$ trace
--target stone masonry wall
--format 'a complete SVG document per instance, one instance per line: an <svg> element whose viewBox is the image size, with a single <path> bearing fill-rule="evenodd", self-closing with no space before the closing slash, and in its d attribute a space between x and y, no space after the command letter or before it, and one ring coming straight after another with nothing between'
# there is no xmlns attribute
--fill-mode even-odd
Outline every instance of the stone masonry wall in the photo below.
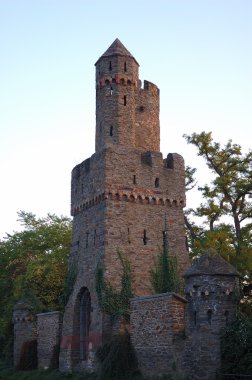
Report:
<svg viewBox="0 0 252 380"><path fill-rule="evenodd" d="M147 295L151 293L150 284L150 269L154 262L154 257L159 254L163 243L163 231L167 225L169 249L170 254L177 255L181 273L189 266L188 253L186 249L183 209L185 205L184 162L181 156L174 153L169 155L164 159L159 150L159 90L154 84L145 81L143 89L138 78L138 64L135 59L117 39L96 63L96 154L75 167L72 173L71 200L71 213L74 217L69 269L75 266L78 272L73 291L66 307L64 315L60 359L61 370L70 370L78 365L85 366L91 361L96 348L108 335L109 329L106 316L102 315L98 302L95 286L97 265L104 268L105 277L115 289L119 290L121 275L121 265L118 255L118 249L128 258L132 266L133 280L133 291L135 295ZM81 359L80 340L80 299L83 292L89 293L91 300L90 317L88 327L88 359Z"/></svg>
<svg viewBox="0 0 252 380"><path fill-rule="evenodd" d="M132 342L136 352L141 372L146 376L154 376L165 374L172 374L176 369L176 373L179 373L180 361L184 343L183 336L185 328L185 308L186 300L182 297L174 293L166 293L162 294L135 298L131 300L131 334Z"/></svg>
<svg viewBox="0 0 252 380"><path fill-rule="evenodd" d="M232 318L235 314L237 303L239 299L239 278L236 276L220 275L198 275L186 279L186 297L188 301L186 308L187 320L187 325L186 334L187 338L184 355L182 361L186 372L195 380L215 380L216 376L216 372L220 367L221 363L220 342L221 331Z"/></svg>
<svg viewBox="0 0 252 380"><path fill-rule="evenodd" d="M150 285L149 270L153 262L153 257L157 256L163 244L163 231L167 220L169 249L171 254L177 255L181 273L189 266L189 260L185 244L185 233L183 219L183 208L185 204L184 183L184 165L182 157L173 153L173 169L167 167L167 161L162 159L162 154L151 152L143 154L134 148L120 146L107 149L101 154L92 156L89 164L91 169L87 172L85 164L87 160L78 167L78 178L74 171L72 186L72 212L75 217L74 221L71 254L71 261L75 257L87 287L94 287L93 280L96 266L100 262L105 264L106 275L115 285L119 284L121 270L117 252L119 248L130 260L133 270L133 289L136 295L145 295L150 293ZM98 175L99 171L103 172L104 177ZM95 190L91 189L92 185Z"/></svg>
<svg viewBox="0 0 252 380"><path fill-rule="evenodd" d="M29 342L37 339L37 335L36 322L34 318L26 304L20 301L15 305L13 313L14 335L14 352L13 357L14 363L14 367L17 367L19 364L23 345L27 342Z"/></svg>
<svg viewBox="0 0 252 380"><path fill-rule="evenodd" d="M145 80L144 83L144 87L139 89L138 90L135 95L135 147L142 150L156 151L159 152L160 148L160 136L159 129L160 131L159 120L159 91L158 87L150 82Z"/></svg>
<svg viewBox="0 0 252 380"><path fill-rule="evenodd" d="M58 361L60 340L61 336L62 318L62 314L56 311L52 312L37 314L37 324L38 338L37 342L38 364L38 368L58 368Z"/></svg>

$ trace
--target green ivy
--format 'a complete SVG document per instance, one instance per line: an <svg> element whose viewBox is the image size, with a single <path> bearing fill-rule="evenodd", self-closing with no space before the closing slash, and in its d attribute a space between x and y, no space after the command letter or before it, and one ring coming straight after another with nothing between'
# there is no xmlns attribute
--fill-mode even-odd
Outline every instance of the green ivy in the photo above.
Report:
<svg viewBox="0 0 252 380"><path fill-rule="evenodd" d="M121 284L120 291L115 290L109 282L104 280L104 272L101 267L97 267L96 272L96 290L100 307L105 312L109 314L113 317L123 316L125 320L129 320L130 316L130 304L129 300L133 297L131 284L132 282L132 272L130 263L128 259L122 255L122 254L118 249L117 253L122 266Z"/></svg>
<svg viewBox="0 0 252 380"><path fill-rule="evenodd" d="M151 279L150 278L152 288L155 293L176 292L181 293L183 286L182 280L179 275L177 257L175 256L170 256L168 252L168 245L164 244L162 250L158 256L154 261L153 267L150 269L150 273Z"/></svg>
<svg viewBox="0 0 252 380"><path fill-rule="evenodd" d="M64 308L66 306L70 296L73 290L77 275L77 266L76 262L71 262L68 269L67 275L65 278L65 280L63 288L63 292L61 296L59 298L60 303L63 307Z"/></svg>

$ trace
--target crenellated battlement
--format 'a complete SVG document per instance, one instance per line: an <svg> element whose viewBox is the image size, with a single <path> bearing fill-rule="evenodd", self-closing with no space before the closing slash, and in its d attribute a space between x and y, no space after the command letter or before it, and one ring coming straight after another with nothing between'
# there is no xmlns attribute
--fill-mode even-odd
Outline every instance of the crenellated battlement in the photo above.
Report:
<svg viewBox="0 0 252 380"><path fill-rule="evenodd" d="M120 201L138 204L145 205L161 205L167 207L176 207L185 208L185 199L174 199L164 198L157 196L154 191L153 194L143 193L138 192L140 191L125 191L116 189L112 190L112 189L108 192L104 192L94 197L87 200L81 204L73 205L71 209L71 215L74 216L81 212L97 205L107 200Z"/></svg>
<svg viewBox="0 0 252 380"><path fill-rule="evenodd" d="M138 81L134 80L133 77L131 77L124 75L115 74L114 76L107 76L101 77L100 76L99 81L96 82L96 87L102 88L106 86L107 87L115 85L129 86L134 85L132 86L138 87Z"/></svg>

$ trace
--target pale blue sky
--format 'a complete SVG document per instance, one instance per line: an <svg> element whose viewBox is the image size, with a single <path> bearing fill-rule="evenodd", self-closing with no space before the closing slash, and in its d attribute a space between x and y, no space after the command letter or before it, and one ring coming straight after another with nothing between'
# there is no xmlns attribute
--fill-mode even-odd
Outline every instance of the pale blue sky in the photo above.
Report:
<svg viewBox="0 0 252 380"><path fill-rule="evenodd" d="M135 57L140 64L140 78L152 81L160 88L161 102L161 149L165 156L169 152L177 152L183 155L187 164L198 166L201 184L208 179L208 172L197 157L194 148L187 145L182 137L183 133L212 131L215 139L224 143L230 138L243 146L245 151L250 148L252 137L252 0L123 0L0 0L0 155L1 179L0 204L0 237L16 228L17 211L22 209L43 216L48 212L69 215L70 205L70 181L71 169L94 152L95 117L95 99L94 64L99 57L117 37ZM196 200L188 196L188 206L194 206Z"/></svg>

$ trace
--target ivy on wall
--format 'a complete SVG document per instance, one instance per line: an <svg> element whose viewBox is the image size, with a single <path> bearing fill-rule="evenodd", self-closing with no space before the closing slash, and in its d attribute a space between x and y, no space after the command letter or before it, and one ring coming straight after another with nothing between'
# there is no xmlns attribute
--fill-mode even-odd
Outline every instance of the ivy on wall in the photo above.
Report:
<svg viewBox="0 0 252 380"><path fill-rule="evenodd" d="M179 275L177 257L169 255L168 248L167 239L164 238L164 242L162 250L154 262L153 266L150 270L150 280L153 291L156 293L174 292L181 293L183 287L183 283Z"/></svg>
<svg viewBox="0 0 252 380"><path fill-rule="evenodd" d="M110 283L104 279L104 269L100 267L97 267L96 272L96 290L98 298L99 304L102 310L107 313L113 317L123 316L125 320L129 320L130 316L130 304L129 300L133 297L132 290L132 272L131 265L128 259L118 250L117 253L122 267L121 284L120 291L114 289Z"/></svg>

